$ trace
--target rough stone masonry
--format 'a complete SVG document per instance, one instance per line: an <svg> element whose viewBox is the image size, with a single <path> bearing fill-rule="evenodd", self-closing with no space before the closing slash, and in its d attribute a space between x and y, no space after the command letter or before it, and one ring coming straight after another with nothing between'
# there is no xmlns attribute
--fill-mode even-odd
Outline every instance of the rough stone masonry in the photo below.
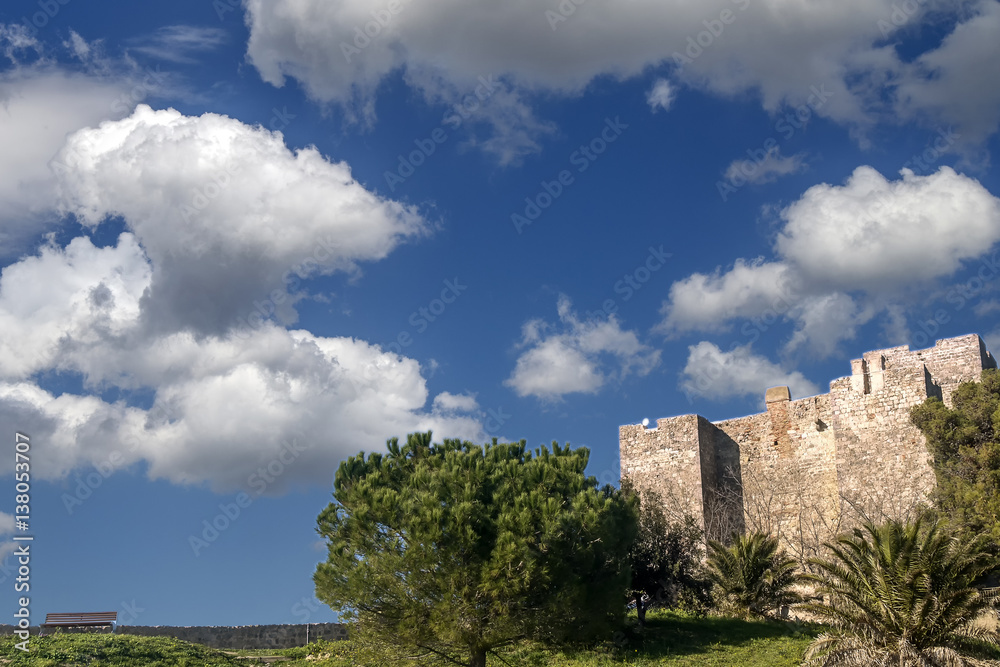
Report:
<svg viewBox="0 0 1000 667"><path fill-rule="evenodd" d="M935 395L950 406L952 393L961 382L980 380L982 370L998 366L977 333L938 341L930 348L912 351L906 346L870 351L851 362L851 375L831 381L828 394L792 400L787 387L772 387L765 392L766 412L713 423L695 414L660 419L649 430L640 424L620 426L620 453L622 477L631 479L636 487L657 492L671 515L691 514L698 519L710 539L725 539L734 532L760 530L775 535L801 561L819 554L821 544L864 519L908 518L926 499L936 483L924 437L910 421L910 408Z"/></svg>

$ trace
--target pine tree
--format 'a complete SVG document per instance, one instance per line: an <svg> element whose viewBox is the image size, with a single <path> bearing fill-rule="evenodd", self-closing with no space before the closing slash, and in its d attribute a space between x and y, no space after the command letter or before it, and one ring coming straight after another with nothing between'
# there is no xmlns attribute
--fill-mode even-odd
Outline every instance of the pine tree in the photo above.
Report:
<svg viewBox="0 0 1000 667"><path fill-rule="evenodd" d="M962 383L952 394L953 408L949 408L934 396L911 411L911 420L925 435L936 475L935 505L940 516L949 520L972 535L986 534L995 545L1000 544L1000 371L984 370L981 382Z"/></svg>
<svg viewBox="0 0 1000 667"><path fill-rule="evenodd" d="M318 532L328 540L328 560L318 565L314 578L318 598L354 624L355 631L410 659L485 667L487 654L526 638L554 644L610 634L623 615L623 599L629 576L627 554L636 532L636 505L609 486L599 490L595 479L584 474L590 452L586 449L553 446L529 452L524 443L492 443L483 447L453 439L432 445L430 433L410 435L401 447L397 439L389 440L387 454L359 454L343 462L335 476L334 502L319 515Z"/></svg>

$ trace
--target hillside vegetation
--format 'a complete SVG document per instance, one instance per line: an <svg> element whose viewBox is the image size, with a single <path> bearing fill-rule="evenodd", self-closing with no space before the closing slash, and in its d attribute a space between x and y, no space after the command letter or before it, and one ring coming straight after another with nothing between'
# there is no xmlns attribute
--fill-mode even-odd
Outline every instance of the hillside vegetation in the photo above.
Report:
<svg viewBox="0 0 1000 667"><path fill-rule="evenodd" d="M707 667L790 667L799 665L807 645L818 632L815 628L792 623L752 622L716 617L697 617L677 612L650 612L645 629L632 628L588 649L553 652L529 645L504 653L503 658L511 665L538 667L549 665L560 667L600 667L620 665L649 665ZM275 663L287 667L350 667L381 664L370 649L353 641L319 642L304 647L271 651L240 651L238 656L169 638L97 634L61 634L31 640L32 651L28 656L13 648L14 639L8 637L0 640L0 661L13 667L52 667L61 666L116 667L134 666L165 667L225 666L264 664L261 656L282 656L285 660ZM394 663L396 667L409 667L413 662L403 660ZM491 657L489 664L499 667L504 663Z"/></svg>
<svg viewBox="0 0 1000 667"><path fill-rule="evenodd" d="M246 665L247 661L204 646L166 637L144 637L140 636L84 633L58 633L43 637L32 636L29 641L29 652L24 652L13 647L18 639L12 636L0 638L0 663L14 667L94 666L98 667L231 667Z"/></svg>

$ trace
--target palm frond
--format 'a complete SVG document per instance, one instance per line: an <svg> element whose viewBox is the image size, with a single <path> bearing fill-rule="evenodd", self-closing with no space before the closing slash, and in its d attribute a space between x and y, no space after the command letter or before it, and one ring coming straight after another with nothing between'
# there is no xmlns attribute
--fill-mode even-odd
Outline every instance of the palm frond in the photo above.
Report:
<svg viewBox="0 0 1000 667"><path fill-rule="evenodd" d="M978 663L965 652L971 638L1000 648L999 633L972 624L979 615L996 604L980 595L972 583L997 564L985 550L985 540L963 541L945 531L939 523L925 525L918 521L912 524L893 522L878 526L868 523L827 545L831 558L811 560L818 573L807 577L830 601L804 607L829 621L834 630L817 638L806 653L807 664L828 667L843 665L884 665L923 667L962 667Z"/></svg>

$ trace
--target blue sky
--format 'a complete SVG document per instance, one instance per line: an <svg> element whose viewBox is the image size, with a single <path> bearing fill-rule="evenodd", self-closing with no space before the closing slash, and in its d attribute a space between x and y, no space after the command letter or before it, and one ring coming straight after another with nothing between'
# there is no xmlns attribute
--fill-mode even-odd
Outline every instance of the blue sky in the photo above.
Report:
<svg viewBox="0 0 1000 667"><path fill-rule="evenodd" d="M13 473L15 430L32 436L32 612L118 610L124 623L198 625L327 621L334 614L314 601L311 574L325 552L313 529L340 460L359 451L382 450L386 438L432 428L437 437L524 439L534 447L557 440L591 448L590 472L601 481L618 483L618 425L693 412L718 420L756 412L768 386L788 384L794 398L823 392L863 351L974 332L999 348L1000 183L995 166L1000 118L1000 2L800 2L785 0L488 2L262 0L136 4L13 0L0 9L0 417L9 445L0 470ZM13 613L13 481L0 501L4 602Z"/></svg>

